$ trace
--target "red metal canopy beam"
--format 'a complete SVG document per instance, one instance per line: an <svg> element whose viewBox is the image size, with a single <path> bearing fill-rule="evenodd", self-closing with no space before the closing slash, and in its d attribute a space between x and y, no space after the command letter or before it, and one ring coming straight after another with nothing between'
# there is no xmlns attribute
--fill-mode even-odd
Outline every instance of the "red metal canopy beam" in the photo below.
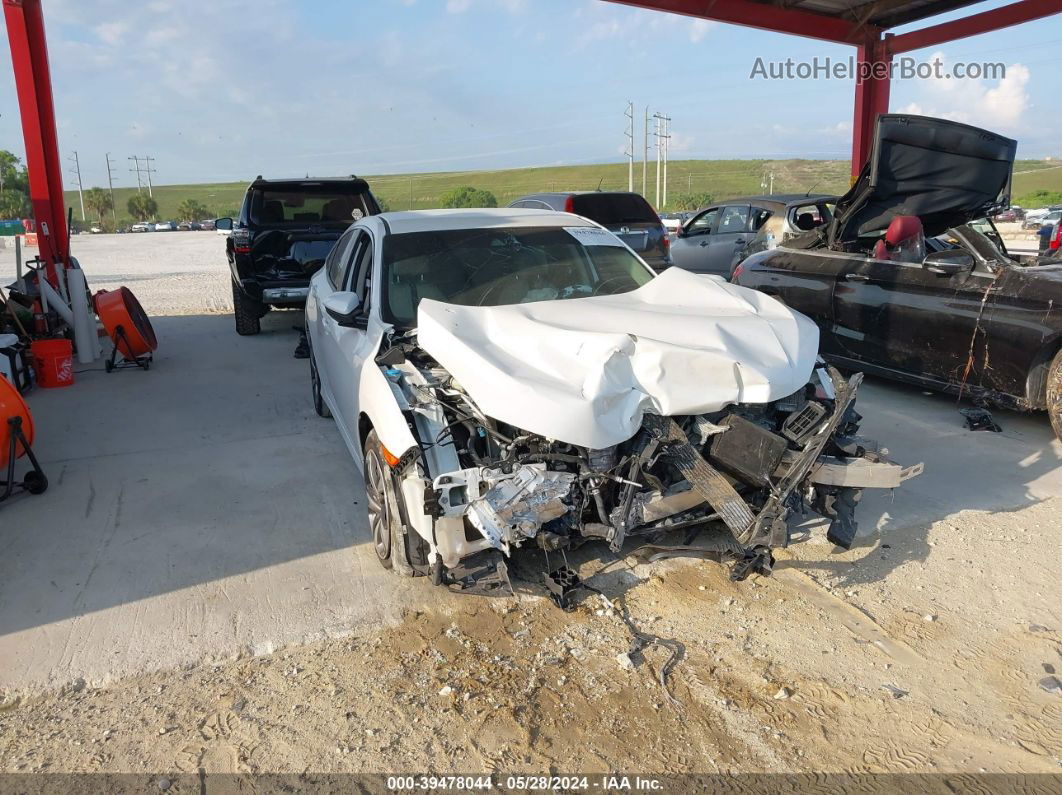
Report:
<svg viewBox="0 0 1062 795"><path fill-rule="evenodd" d="M889 45L890 52L897 54L929 47L967 37L997 30L1062 12L1062 0L1020 0L1009 5L975 14L962 18L891 37Z"/></svg>
<svg viewBox="0 0 1062 795"><path fill-rule="evenodd" d="M793 8L786 8L745 0L610 0L624 5L712 20L839 43L859 45L869 33L878 34L881 30L874 26L856 23L848 20Z"/></svg>
<svg viewBox="0 0 1062 795"><path fill-rule="evenodd" d="M41 0L3 0L5 18L10 46L23 129L30 194L37 229L38 243L41 259L47 263L45 272L49 281L57 286L56 265L64 267L68 259L68 237L62 181L62 170L58 151L54 107L42 11Z"/></svg>

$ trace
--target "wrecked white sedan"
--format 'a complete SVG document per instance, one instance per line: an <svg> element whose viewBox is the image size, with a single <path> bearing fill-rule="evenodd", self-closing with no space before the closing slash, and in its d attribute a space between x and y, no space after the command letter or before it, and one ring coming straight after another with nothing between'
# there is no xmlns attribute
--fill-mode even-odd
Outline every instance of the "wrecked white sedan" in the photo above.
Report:
<svg viewBox="0 0 1062 795"><path fill-rule="evenodd" d="M383 565L407 574L429 574L437 584L478 592L509 588L505 560L517 546L533 544L548 552L599 539L616 551L631 537L711 530L726 541L718 551L733 564L732 577L771 571L771 549L788 544L788 515L810 508L831 520L830 539L849 546L857 531L854 513L862 487L892 488L917 471L893 464L870 442L859 438L854 399L861 375L846 379L817 360L818 332L813 322L760 293L674 268L657 275L611 232L574 215L528 209L390 213L364 218L349 228L311 283L306 312L314 405L319 415L334 417L346 445L363 470L374 546ZM570 571L558 569L546 580L556 594L572 585Z"/></svg>

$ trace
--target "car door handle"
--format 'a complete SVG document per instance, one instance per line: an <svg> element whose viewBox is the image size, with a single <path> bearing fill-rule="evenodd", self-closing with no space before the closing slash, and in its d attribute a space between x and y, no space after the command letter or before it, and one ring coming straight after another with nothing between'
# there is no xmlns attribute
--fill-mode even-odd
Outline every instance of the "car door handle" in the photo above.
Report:
<svg viewBox="0 0 1062 795"><path fill-rule="evenodd" d="M858 273L845 273L844 279L847 281L852 281L865 282L869 281L869 277L864 274Z"/></svg>
<svg viewBox="0 0 1062 795"><path fill-rule="evenodd" d="M699 247L704 247L709 245L709 240L705 240L699 243Z"/></svg>

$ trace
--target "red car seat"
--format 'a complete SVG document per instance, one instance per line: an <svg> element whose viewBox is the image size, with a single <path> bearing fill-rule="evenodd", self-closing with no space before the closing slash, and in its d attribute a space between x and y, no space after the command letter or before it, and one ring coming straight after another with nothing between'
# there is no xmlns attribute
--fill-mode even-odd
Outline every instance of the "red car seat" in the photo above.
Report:
<svg viewBox="0 0 1062 795"><path fill-rule="evenodd" d="M883 239L879 240L873 249L872 256L877 259L922 263L925 257L925 243L922 223L917 216L897 216L892 219Z"/></svg>

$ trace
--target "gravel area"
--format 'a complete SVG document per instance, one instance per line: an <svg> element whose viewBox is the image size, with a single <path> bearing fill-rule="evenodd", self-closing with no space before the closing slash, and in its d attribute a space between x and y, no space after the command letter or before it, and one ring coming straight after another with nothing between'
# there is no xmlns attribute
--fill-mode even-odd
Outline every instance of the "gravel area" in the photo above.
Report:
<svg viewBox="0 0 1062 795"><path fill-rule="evenodd" d="M164 232L114 235L80 235L72 237L71 250L84 269L91 290L111 289L124 285L132 289L148 314L154 316L228 313L233 311L223 237L214 232ZM15 254L13 241L8 239L0 250L0 284L7 285L15 277ZM23 260L36 255L36 249L23 249Z"/></svg>

